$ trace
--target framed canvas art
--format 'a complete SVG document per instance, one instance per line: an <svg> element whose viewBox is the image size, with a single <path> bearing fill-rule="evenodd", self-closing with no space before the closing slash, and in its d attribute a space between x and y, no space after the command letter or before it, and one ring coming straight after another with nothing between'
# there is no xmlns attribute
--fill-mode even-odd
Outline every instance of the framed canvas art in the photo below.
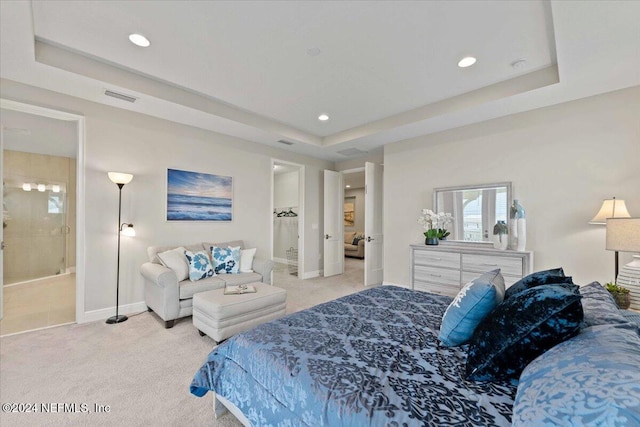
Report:
<svg viewBox="0 0 640 427"><path fill-rule="evenodd" d="M167 169L166 221L232 221L233 215L233 177L211 174L193 172L175 169Z"/></svg>
<svg viewBox="0 0 640 427"><path fill-rule="evenodd" d="M344 227L353 227L355 222L355 197L345 197L344 204Z"/></svg>

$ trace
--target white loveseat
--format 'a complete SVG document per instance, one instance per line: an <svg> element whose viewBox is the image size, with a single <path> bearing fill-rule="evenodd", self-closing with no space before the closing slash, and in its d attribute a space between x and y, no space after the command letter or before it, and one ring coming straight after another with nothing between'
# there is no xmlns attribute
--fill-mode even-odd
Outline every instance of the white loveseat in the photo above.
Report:
<svg viewBox="0 0 640 427"><path fill-rule="evenodd" d="M274 265L274 261L254 258L252 266L253 272L233 274L220 274L196 281L184 280L178 282L178 277L173 270L163 265L157 255L160 253L174 249L180 245L173 246L152 246L147 249L149 260L141 266L141 273L144 279L144 288L145 302L149 310L156 313L165 323L166 328L172 328L176 319L192 315L192 299L194 294L215 289L224 288L226 284L233 285L247 284L253 282L262 282L271 285L271 275ZM209 254L211 245L226 248L227 246L244 248L243 240L218 243L210 243L206 242L182 246L187 250L194 252L206 250Z"/></svg>

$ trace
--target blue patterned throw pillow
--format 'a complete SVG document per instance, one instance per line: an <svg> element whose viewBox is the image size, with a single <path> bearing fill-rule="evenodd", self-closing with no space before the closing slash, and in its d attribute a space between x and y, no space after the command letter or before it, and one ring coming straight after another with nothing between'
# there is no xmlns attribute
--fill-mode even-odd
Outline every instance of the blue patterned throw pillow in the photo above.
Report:
<svg viewBox="0 0 640 427"><path fill-rule="evenodd" d="M562 267L553 269L535 272L521 279L505 290L505 300L518 293L530 288L546 284L563 283L573 284L571 276L566 278Z"/></svg>
<svg viewBox="0 0 640 427"><path fill-rule="evenodd" d="M466 368L467 378L472 380L487 381L502 379L517 379L521 372L531 361L544 352L578 333L583 319L583 312L578 286L566 284L560 285L551 284L538 286L521 292L506 300L490 313L477 328L470 342Z"/></svg>
<svg viewBox="0 0 640 427"><path fill-rule="evenodd" d="M584 314L584 327L606 324L616 324L633 329L636 329L635 325L625 318L615 302L611 294L598 282L593 282L579 288L579 292L583 296L582 303Z"/></svg>
<svg viewBox="0 0 640 427"><path fill-rule="evenodd" d="M513 410L513 427L546 426L640 426L640 338L636 332L612 324L588 327L575 337L556 346L530 363L524 370L520 378Z"/></svg>
<svg viewBox="0 0 640 427"><path fill-rule="evenodd" d="M239 272L240 262L240 247L231 247L223 248L212 246L210 247L214 268L215 274L236 274Z"/></svg>
<svg viewBox="0 0 640 427"><path fill-rule="evenodd" d="M494 308L503 301L505 289L504 279L500 272L500 268L484 274L465 285L448 307L443 317L439 335L439 339L444 346L458 346L467 342L472 336L475 329Z"/></svg>
<svg viewBox="0 0 640 427"><path fill-rule="evenodd" d="M205 251L193 252L185 250L185 255L187 260L189 264L189 279L192 281L197 281L214 275L213 267L212 266L207 253Z"/></svg>

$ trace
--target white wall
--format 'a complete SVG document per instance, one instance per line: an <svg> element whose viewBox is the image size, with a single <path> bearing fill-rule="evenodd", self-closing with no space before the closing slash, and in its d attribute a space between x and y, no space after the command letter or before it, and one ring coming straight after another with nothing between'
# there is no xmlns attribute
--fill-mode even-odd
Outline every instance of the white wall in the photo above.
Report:
<svg viewBox="0 0 640 427"><path fill-rule="evenodd" d="M258 248L257 256L271 258L269 235L272 214L270 210L272 157L305 165L306 209L305 262L306 270L319 271L322 227L313 230L311 224L321 224L322 170L332 168L333 164L220 134L85 101L2 79L1 96L8 99L76 113L86 116L86 257L85 312L113 307L115 303L116 261L116 238L118 189L107 177L107 171L131 172L135 179L123 188L123 222L133 222L138 236L123 239L121 252L120 305L143 302L143 282L139 272L140 265L147 260L146 248L151 245L187 244L197 242L243 239L247 246ZM234 189L233 222L225 223L169 223L165 221L166 168L173 168L232 176Z"/></svg>
<svg viewBox="0 0 640 427"><path fill-rule="evenodd" d="M513 183L514 197L520 200L527 213L527 249L535 252L534 268L538 270L560 266L580 285L596 280L603 282L614 280L614 253L605 250L605 228L587 224L598 210L603 199L614 197L625 199L631 215L640 216L640 86L629 89L511 116L386 146L384 155L385 281L400 284L407 284L409 280L409 245L423 241L421 230L416 221L421 208L432 208L432 188L457 185L509 181ZM631 259L630 254L621 254L621 265Z"/></svg>
<svg viewBox="0 0 640 427"><path fill-rule="evenodd" d="M298 170L293 172L283 173L274 175L274 208L279 210L291 207L298 207L299 203L299 194L298 190L299 186L299 174Z"/></svg>

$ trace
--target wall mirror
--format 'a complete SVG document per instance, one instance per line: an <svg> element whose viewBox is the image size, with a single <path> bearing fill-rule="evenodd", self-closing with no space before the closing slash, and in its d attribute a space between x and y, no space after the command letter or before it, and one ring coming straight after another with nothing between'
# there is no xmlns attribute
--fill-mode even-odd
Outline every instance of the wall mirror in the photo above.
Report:
<svg viewBox="0 0 640 427"><path fill-rule="evenodd" d="M493 232L493 228L497 221L504 221L509 225L509 208L512 202L511 182L498 183L438 188L434 189L434 211L439 212L451 213L454 217L454 222L446 227L451 233L447 240L469 242L491 242Z"/></svg>

